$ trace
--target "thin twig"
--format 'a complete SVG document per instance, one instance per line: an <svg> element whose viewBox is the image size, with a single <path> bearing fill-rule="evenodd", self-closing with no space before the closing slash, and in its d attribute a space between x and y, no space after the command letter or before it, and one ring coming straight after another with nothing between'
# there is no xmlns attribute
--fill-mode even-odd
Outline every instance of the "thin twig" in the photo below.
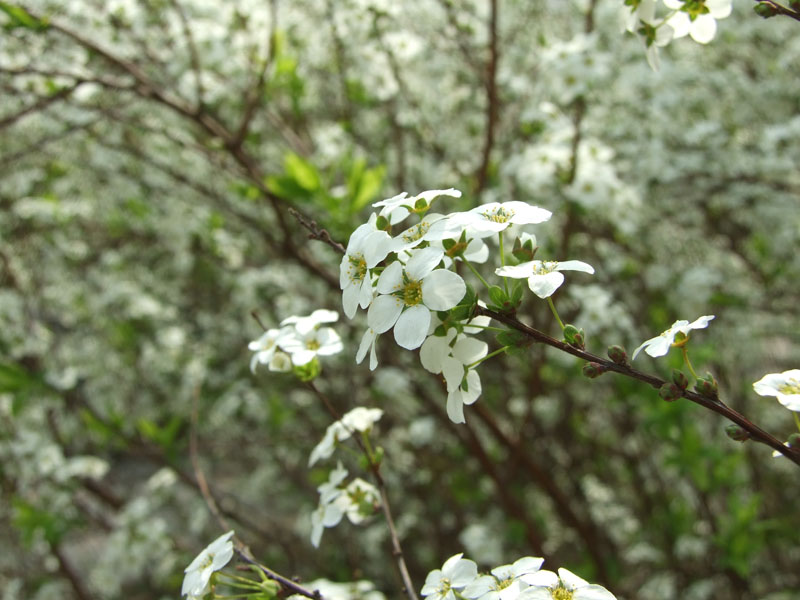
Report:
<svg viewBox="0 0 800 600"><path fill-rule="evenodd" d="M381 496L381 507L389 530L392 548L392 554L395 560L395 564L404 586L406 594L409 600L418 600L405 560L402 548L391 511L386 486L380 471L380 463L375 461L372 453L368 451L360 437L343 423L350 433L369 463L370 472L375 480ZM308 386L322 402L328 411L335 420L341 421L341 417L328 398L312 382L308 382Z"/></svg>
<svg viewBox="0 0 800 600"><path fill-rule="evenodd" d="M513 317L496 312L478 305L475 310L475 314L488 316L522 333L531 340L545 344L589 362L597 363L604 371L611 371L647 383L658 390L667 382L660 378L637 370L627 365L621 365L607 359L577 348L526 325ZM687 390L681 392L681 397L721 415L736 424L749 433L751 439L767 445L780 452L790 460L800 466L800 449L787 447L776 438L719 400Z"/></svg>
<svg viewBox="0 0 800 600"><path fill-rule="evenodd" d="M495 132L499 114L499 101L497 85L497 75L499 55L498 42L498 0L490 0L489 41L489 59L486 69L485 87L487 99L485 123L485 136L481 162L476 177L476 193L479 193L486 187L492 150L494 146Z"/></svg>
<svg viewBox="0 0 800 600"><path fill-rule="evenodd" d="M345 247L340 243L332 239L328 231L319 227L316 221L310 220L294 208L289 208L288 211L300 224L310 232L307 238L321 241L327 244L333 248L338 252L342 254L346 253Z"/></svg>

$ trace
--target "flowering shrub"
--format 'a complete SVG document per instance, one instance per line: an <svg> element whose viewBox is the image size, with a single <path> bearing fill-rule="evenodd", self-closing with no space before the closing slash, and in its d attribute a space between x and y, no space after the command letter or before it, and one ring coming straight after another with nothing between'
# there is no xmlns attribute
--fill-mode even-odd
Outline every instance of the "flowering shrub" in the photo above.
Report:
<svg viewBox="0 0 800 600"><path fill-rule="evenodd" d="M796 6L755 1L756 15L723 0L612 0L557 3L318 1L262 2L38 0L32 3L0 2L0 131L0 317L0 524L5 536L0 583L4 599L180 597L441 598L791 598L800 588L794 534L799 525L791 482L800 461L797 411L797 225Z"/></svg>

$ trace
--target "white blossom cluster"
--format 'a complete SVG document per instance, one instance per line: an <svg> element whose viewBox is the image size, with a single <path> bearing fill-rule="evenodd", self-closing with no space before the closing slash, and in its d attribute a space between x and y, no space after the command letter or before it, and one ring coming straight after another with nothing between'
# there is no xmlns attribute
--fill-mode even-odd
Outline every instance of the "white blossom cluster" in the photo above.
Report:
<svg viewBox="0 0 800 600"><path fill-rule="evenodd" d="M455 270L456 261L464 263L486 287L491 287L475 270L472 263L485 263L489 257L489 247L484 240L497 235L502 266L494 270L499 277L526 280L531 291L542 299L548 299L565 280L562 271L573 270L594 274L594 269L585 262L574 260L560 262L533 260L536 238L521 228L549 221L552 214L549 210L518 201L487 203L467 211L445 214L429 212L433 201L442 196L461 198L461 191L450 189L425 191L413 197L403 193L372 205L381 211L374 214L351 235L340 265L340 284L345 314L352 319L359 307L367 310L367 327L355 359L360 364L369 352L371 371L378 366L376 343L379 335L393 328L394 339L400 347L411 350L420 348L420 361L426 370L443 376L447 389L447 414L454 423L464 423L463 406L475 403L481 392L481 383L476 368L488 355L488 344L469 336L482 332L491 320L487 317L471 318L475 302L463 278ZM531 260L506 265L504 242L513 244L515 240L527 249ZM404 221L414 213L419 220L391 236L392 227Z"/></svg>
<svg viewBox="0 0 800 600"><path fill-rule="evenodd" d="M662 0L668 13L656 18L657 0L625 0L621 15L623 29L636 34L645 44L648 62L655 71L659 69L659 59L658 48L668 45L672 40L690 35L693 40L701 44L707 44L715 38L717 27L716 20L728 17L732 10L732 0Z"/></svg>
<svg viewBox="0 0 800 600"><path fill-rule="evenodd" d="M429 573L421 592L427 600L454 600L458 599L486 600L614 600L615 596L602 586L589 583L566 569L560 568L557 573L541 569L544 559L535 557L523 557L513 563L493 568L489 574L479 574L476 563L471 560L463 558L463 554L459 553L449 558L440 569L435 569Z"/></svg>

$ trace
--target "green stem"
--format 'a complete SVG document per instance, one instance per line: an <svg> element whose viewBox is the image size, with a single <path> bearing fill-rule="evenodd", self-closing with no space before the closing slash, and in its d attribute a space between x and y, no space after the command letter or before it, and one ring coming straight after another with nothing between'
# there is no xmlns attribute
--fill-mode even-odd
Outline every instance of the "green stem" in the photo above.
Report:
<svg viewBox="0 0 800 600"><path fill-rule="evenodd" d="M490 353L486 356L468 365L466 365L467 369L473 368L478 365L484 361L489 359L493 357L506 351L511 346L503 346L503 347L494 351Z"/></svg>
<svg viewBox="0 0 800 600"><path fill-rule="evenodd" d="M504 236L503 231L499 231L499 245L501 261L502 267L506 266L504 247ZM503 276L502 279L503 279L504 289L507 297L510 296L507 277Z"/></svg>
<svg viewBox="0 0 800 600"><path fill-rule="evenodd" d="M684 361L690 372L695 379L699 379L699 378L694 369L689 359L688 353L688 349L685 344L681 349Z"/></svg>
<svg viewBox="0 0 800 600"><path fill-rule="evenodd" d="M560 317L558 313L552 300L552 297L548 297L547 300L551 310L557 321L562 331L566 328Z"/></svg>
<svg viewBox="0 0 800 600"><path fill-rule="evenodd" d="M371 466L375 463L374 456L374 452L371 446L369 438L367 431L362 431L361 433L364 446L365 450L365 454L368 461Z"/></svg>
<svg viewBox="0 0 800 600"><path fill-rule="evenodd" d="M263 589L259 583L253 581L243 577L231 574L226 572L218 571L216 573L218 579L227 579L231 581L225 581L224 584L233 587L244 589L262 590Z"/></svg>
<svg viewBox="0 0 800 600"><path fill-rule="evenodd" d="M491 287L468 260L462 256L463 261L467 266L488 290Z"/></svg>
<svg viewBox="0 0 800 600"><path fill-rule="evenodd" d="M796 425L797 425L799 432L800 430L800 416L797 411L792 411Z"/></svg>
<svg viewBox="0 0 800 600"><path fill-rule="evenodd" d="M466 327L473 328L477 328L485 330L500 332L504 332L509 330L506 329L492 326L486 326L474 324L468 324L464 326Z"/></svg>

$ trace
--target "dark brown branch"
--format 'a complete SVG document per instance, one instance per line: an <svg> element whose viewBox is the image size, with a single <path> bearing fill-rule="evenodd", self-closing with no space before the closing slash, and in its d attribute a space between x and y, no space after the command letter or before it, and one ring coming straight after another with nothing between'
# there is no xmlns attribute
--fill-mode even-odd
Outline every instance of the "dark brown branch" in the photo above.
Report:
<svg viewBox="0 0 800 600"><path fill-rule="evenodd" d="M83 83L79 81L69 87L64 87L57 92L49 96L42 98L33 104L25 107L19 111L0 120L0 130L12 125L25 116L32 113L43 110L54 103L64 99L71 94Z"/></svg>
<svg viewBox="0 0 800 600"><path fill-rule="evenodd" d="M621 365L607 359L577 348L526 325L515 318L476 305L475 314L488 316L523 334L531 340L551 346L588 362L597 363L604 370L611 371L648 384L656 389L660 389L667 382L661 378L641 372L626 365ZM748 432L751 439L764 444L780 452L790 460L800 466L800 449L788 448L776 438L753 423L741 414L727 406L722 401L687 390L680 393L682 397L724 417Z"/></svg>
<svg viewBox="0 0 800 600"><path fill-rule="evenodd" d="M178 15L181 23L183 34L187 44L193 73L195 78L196 99L198 106L203 106L204 91L202 81L202 69L197 49L186 14L179 0L170 0L170 3Z"/></svg>
<svg viewBox="0 0 800 600"><path fill-rule="evenodd" d="M90 592L87 586L85 585L81 576L76 570L58 544L54 544L52 548L53 553L57 559L60 573L69 581L76 596L81 600L93 600L94 596Z"/></svg>
<svg viewBox="0 0 800 600"><path fill-rule="evenodd" d="M788 17L795 20L800 21L800 10L784 6L778 2L773 0L755 0L757 4L765 5L771 8L774 12L776 14Z"/></svg>
<svg viewBox="0 0 800 600"><path fill-rule="evenodd" d="M499 102L497 84L497 72L499 56L498 41L498 6L499 0L490 0L489 45L489 59L486 69L485 87L487 97L485 135L481 163L476 176L476 193L480 193L486 187L492 150L494 146L495 133L499 112Z"/></svg>

